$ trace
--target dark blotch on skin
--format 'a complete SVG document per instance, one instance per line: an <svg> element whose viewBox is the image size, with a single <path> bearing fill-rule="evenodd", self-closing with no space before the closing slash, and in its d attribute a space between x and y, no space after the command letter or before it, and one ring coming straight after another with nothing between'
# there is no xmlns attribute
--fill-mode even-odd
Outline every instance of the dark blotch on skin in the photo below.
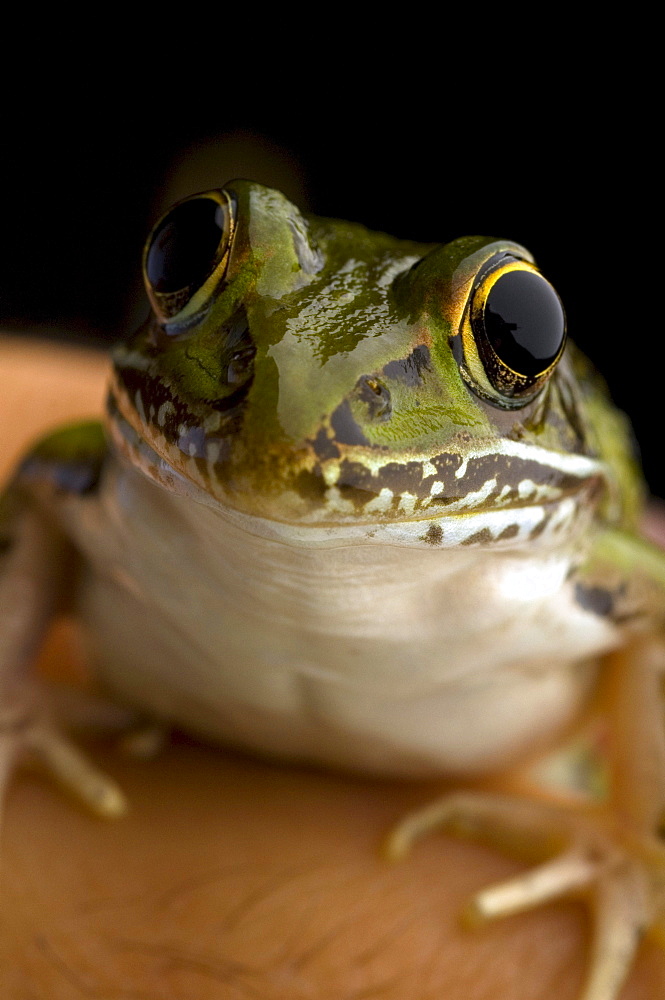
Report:
<svg viewBox="0 0 665 1000"><path fill-rule="evenodd" d="M496 541L504 540L508 540L516 536L519 532L519 527L517 524L513 524L506 527L497 538Z"/></svg>
<svg viewBox="0 0 665 1000"><path fill-rule="evenodd" d="M368 501L374 499L376 494L367 492L366 490L347 484L339 484L338 487L340 495L343 499L351 501L357 509L362 509Z"/></svg>
<svg viewBox="0 0 665 1000"><path fill-rule="evenodd" d="M445 506L457 502L461 497L455 495L451 496L447 496L444 494L440 494L431 497L431 503L442 506Z"/></svg>
<svg viewBox="0 0 665 1000"><path fill-rule="evenodd" d="M338 480L337 485L340 489L345 486L352 486L365 491L367 495L367 500L373 497L378 493L377 485L377 481L372 475L371 471L360 463L344 459L340 465Z"/></svg>
<svg viewBox="0 0 665 1000"><path fill-rule="evenodd" d="M303 470L294 478L294 486L296 490L303 499L321 502L325 494L326 486L320 468L316 467L311 471Z"/></svg>
<svg viewBox="0 0 665 1000"><path fill-rule="evenodd" d="M392 462L388 463L381 469L379 478L380 482L374 487L377 493L386 485L397 496L407 492L417 496L422 490L422 463L418 461L405 462L407 463Z"/></svg>
<svg viewBox="0 0 665 1000"><path fill-rule="evenodd" d="M612 594L608 591L601 587L589 587L581 583L577 583L575 587L575 600L583 609L601 617L609 617L612 613L614 606L614 599Z"/></svg>
<svg viewBox="0 0 665 1000"><path fill-rule="evenodd" d="M374 476L370 470L360 463L345 459L340 466L338 485L341 490L345 486L351 486L365 491L365 502L376 496L382 488L386 487L392 490L396 498L407 492L416 495L422 491L422 463L418 461L403 463L395 462L386 464L380 471L379 476Z"/></svg>
<svg viewBox="0 0 665 1000"><path fill-rule="evenodd" d="M467 538L461 544L466 545L490 543L494 541L493 537L489 528L485 527Z"/></svg>
<svg viewBox="0 0 665 1000"><path fill-rule="evenodd" d="M393 361L384 366L383 373L387 378L391 378L407 386L413 387L422 384L422 371L428 369L430 364L430 354L427 345L418 345L407 358Z"/></svg>
<svg viewBox="0 0 665 1000"><path fill-rule="evenodd" d="M312 443L314 451L320 461L324 461L331 458L335 458L339 457L340 452L334 441L329 438L324 428L321 428Z"/></svg>
<svg viewBox="0 0 665 1000"><path fill-rule="evenodd" d="M348 400L344 400L336 409L332 414L330 422L336 436L336 440L343 444L352 445L363 445L368 446L369 442L361 430L353 416L350 405Z"/></svg>
<svg viewBox="0 0 665 1000"><path fill-rule="evenodd" d="M529 536L530 540L534 540L540 536L544 531L548 524L551 518L551 513L548 513L537 523L531 531Z"/></svg>
<svg viewBox="0 0 665 1000"><path fill-rule="evenodd" d="M440 525L432 522L423 538L423 540L429 544L434 546L440 544L443 538L443 531Z"/></svg>
<svg viewBox="0 0 665 1000"><path fill-rule="evenodd" d="M12 547L13 541L10 537L6 536L0 536L0 556L6 554Z"/></svg>

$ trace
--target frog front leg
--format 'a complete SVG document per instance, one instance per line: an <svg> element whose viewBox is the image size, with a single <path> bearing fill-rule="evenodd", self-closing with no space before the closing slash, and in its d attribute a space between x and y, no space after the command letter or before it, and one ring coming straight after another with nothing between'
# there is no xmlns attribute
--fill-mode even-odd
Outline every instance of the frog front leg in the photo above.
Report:
<svg viewBox="0 0 665 1000"><path fill-rule="evenodd" d="M113 817L125 811L125 798L114 782L95 768L58 729L49 711L47 700L33 673L34 660L52 618L61 610L71 589L76 554L37 495L52 495L90 480L100 465L103 440L99 426L85 424L56 434L42 442L28 457L0 503L0 794L16 766L25 758L35 759L98 815Z"/></svg>

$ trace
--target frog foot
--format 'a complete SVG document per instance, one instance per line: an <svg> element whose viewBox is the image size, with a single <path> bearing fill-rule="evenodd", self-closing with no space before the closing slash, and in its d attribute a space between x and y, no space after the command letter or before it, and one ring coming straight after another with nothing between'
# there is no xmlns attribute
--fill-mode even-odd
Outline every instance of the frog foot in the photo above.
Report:
<svg viewBox="0 0 665 1000"><path fill-rule="evenodd" d="M468 923L476 924L521 911L568 894L586 893L591 904L594 925L589 971L580 1000L617 1000L644 932L649 928L662 934L665 929L665 846L655 838L635 837L616 828L609 817L598 813L579 815L543 803L522 801L492 794L469 792L448 795L409 815L389 833L384 852L391 862L403 858L417 839L436 829L445 829L458 835L488 843L523 858L550 858L528 872L477 893L464 913Z"/></svg>
<svg viewBox="0 0 665 1000"><path fill-rule="evenodd" d="M76 745L60 732L47 714L33 707L28 711L14 712L4 711L0 717L0 791L4 789L11 774L23 762L36 764L55 779L96 815L105 818L121 817L127 810L126 798L114 780L96 768Z"/></svg>
<svg viewBox="0 0 665 1000"><path fill-rule="evenodd" d="M61 603L61 593L66 584L69 564L66 544L51 523L35 508L22 504L20 496L11 490L0 499L0 608L3 617L0 633L0 794L17 766L25 761L39 764L96 814L105 817L120 816L126 809L125 798L113 780L100 772L87 759L58 729L46 705L49 698L45 688L33 677L33 663L43 639Z"/></svg>

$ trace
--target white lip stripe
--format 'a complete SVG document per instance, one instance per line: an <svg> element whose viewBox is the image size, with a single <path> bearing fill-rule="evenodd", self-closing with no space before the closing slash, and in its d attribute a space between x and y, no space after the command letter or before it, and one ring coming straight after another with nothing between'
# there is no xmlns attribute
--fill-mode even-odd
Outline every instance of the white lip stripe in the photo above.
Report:
<svg viewBox="0 0 665 1000"><path fill-rule="evenodd" d="M426 533L433 522L442 528L442 536L436 544L437 549L457 549L485 529L489 534L482 547L511 549L545 547L551 546L553 537L558 547L563 543L559 530L583 533L589 527L594 515L593 509L579 503L572 497L552 504L527 506L519 508L453 515L433 520L406 520L389 523L340 524L290 523L273 521L228 508L218 507L223 517L254 534L290 544L310 547L384 543L392 545L418 546L431 549ZM506 528L515 528L515 533L504 539L499 538ZM533 536L534 529L541 529L537 538Z"/></svg>
<svg viewBox="0 0 665 1000"><path fill-rule="evenodd" d="M469 451L464 457L462 463L455 473L456 478L461 479L466 475L468 462L477 458L493 457L497 454L531 461L554 468L562 472L583 477L606 473L606 467L601 461L580 455L554 452L534 445L505 439L498 440L489 448Z"/></svg>

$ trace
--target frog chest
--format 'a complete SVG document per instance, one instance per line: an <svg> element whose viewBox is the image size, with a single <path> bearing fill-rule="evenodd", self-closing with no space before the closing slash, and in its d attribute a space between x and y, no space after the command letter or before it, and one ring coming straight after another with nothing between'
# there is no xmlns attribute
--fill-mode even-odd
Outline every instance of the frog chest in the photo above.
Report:
<svg viewBox="0 0 665 1000"><path fill-rule="evenodd" d="M61 515L85 560L77 602L91 658L102 681L119 699L210 739L278 756L388 774L478 773L507 763L566 724L593 682L595 656L620 640L613 625L577 604L570 581L571 552L544 548L535 553L467 548L442 550L377 542L370 537L350 545L333 536L312 546L254 534L218 510L166 492L127 466L111 463L95 496L70 500Z"/></svg>

